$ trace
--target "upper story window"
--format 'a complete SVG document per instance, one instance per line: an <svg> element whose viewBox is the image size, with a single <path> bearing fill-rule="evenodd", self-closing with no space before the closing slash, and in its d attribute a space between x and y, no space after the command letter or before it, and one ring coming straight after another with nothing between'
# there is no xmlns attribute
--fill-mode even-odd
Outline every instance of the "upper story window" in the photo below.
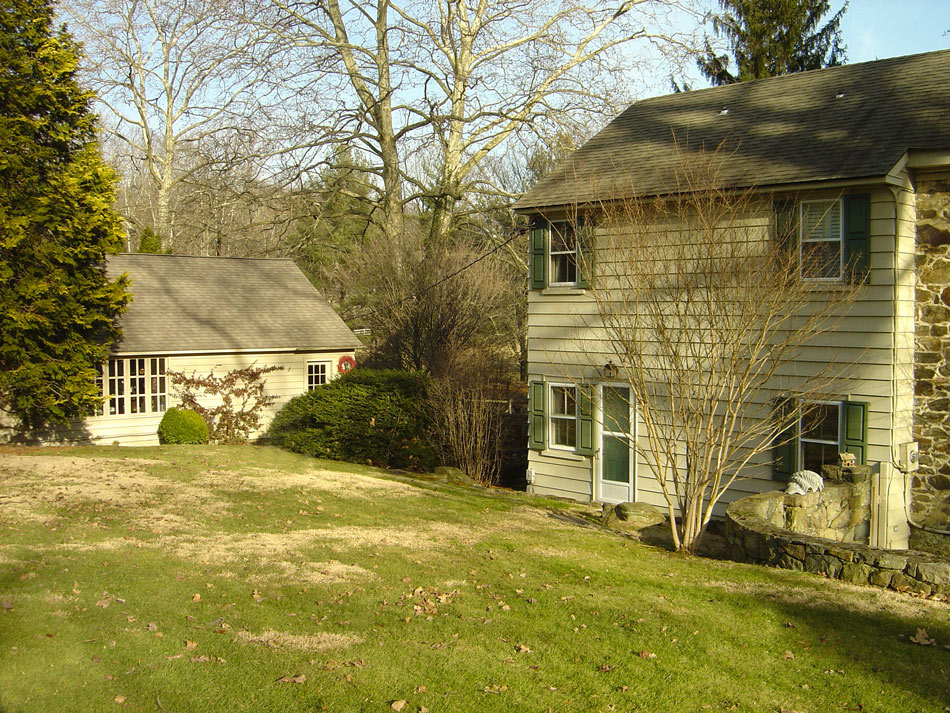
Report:
<svg viewBox="0 0 950 713"><path fill-rule="evenodd" d="M552 222L550 226L550 273L551 277L549 284L553 286L562 285L574 286L577 282L578 249L577 234L573 223L565 222Z"/></svg>
<svg viewBox="0 0 950 713"><path fill-rule="evenodd" d="M776 199L773 206L775 220L774 234L782 250L799 265L802 280L821 282L847 282L858 284L865 282L870 272L871 198L869 194L849 194L841 197L818 199L797 200L793 198Z"/></svg>
<svg viewBox="0 0 950 713"><path fill-rule="evenodd" d="M800 261L802 278L814 280L840 280L843 273L843 258L844 254L841 200L810 200L800 203Z"/></svg>
<svg viewBox="0 0 950 713"><path fill-rule="evenodd" d="M107 415L111 416L150 413L163 413L167 407L167 392L166 359L162 357L134 357L132 358L111 358L104 367L100 367L97 380L103 400L103 407L96 409L96 415Z"/></svg>
<svg viewBox="0 0 950 713"><path fill-rule="evenodd" d="M531 254L529 265L531 289L542 289L548 287L567 287L584 289L589 286L589 275L593 273L594 256L592 227L588 221L561 220L549 221L538 219L530 231Z"/></svg>

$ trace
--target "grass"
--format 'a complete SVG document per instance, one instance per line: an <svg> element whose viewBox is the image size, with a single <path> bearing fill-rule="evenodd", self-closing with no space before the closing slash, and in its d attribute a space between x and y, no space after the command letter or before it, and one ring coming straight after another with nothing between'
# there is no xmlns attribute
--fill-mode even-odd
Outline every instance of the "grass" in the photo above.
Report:
<svg viewBox="0 0 950 713"><path fill-rule="evenodd" d="M181 447L151 448L3 449L0 464L0 711L228 711L393 711L466 711L754 711L816 713L839 710L945 712L950 695L950 606L791 572L681 556L576 522L564 504L513 496L488 497L477 490L381 476L368 468L316 461L268 448ZM910 640L922 627L938 645L922 646Z"/></svg>

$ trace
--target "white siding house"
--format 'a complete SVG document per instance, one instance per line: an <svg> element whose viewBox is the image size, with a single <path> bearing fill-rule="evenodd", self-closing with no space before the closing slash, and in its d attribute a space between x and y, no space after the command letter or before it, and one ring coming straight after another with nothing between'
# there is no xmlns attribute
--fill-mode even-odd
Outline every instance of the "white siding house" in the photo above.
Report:
<svg viewBox="0 0 950 713"><path fill-rule="evenodd" d="M45 441L134 445L156 445L158 425L165 411L179 402L167 374L172 371L201 376L214 372L217 376L252 365L281 367L266 375L265 393L276 398L263 415L262 432L282 406L293 397L333 379L352 364L360 342L291 260L205 257L121 253L108 259L109 278L128 275L133 299L120 320L122 338L109 361L101 366L102 408L86 420L42 437ZM0 434L5 440L29 442L41 439L8 426Z"/></svg>
<svg viewBox="0 0 950 713"><path fill-rule="evenodd" d="M917 197L920 183L950 185L950 108L944 98L950 91L950 50L821 70L650 99L632 105L519 200L515 208L531 220L531 287L528 300L529 483L534 492L600 502L638 501L666 507L659 486L643 458L645 443L635 403L627 414L621 398L628 390L606 366L616 358L590 285L597 285L619 228L599 219L606 208L633 195L643 202L678 190L667 181L678 161L722 147L727 157L720 178L724 188L756 190L744 222L750 234L770 239L786 210L794 211L798 223L809 220L809 210L830 216L824 247L840 254L842 267L850 255L864 267L862 283L846 317L802 354L798 367L820 366L834 359L851 365L847 390L830 398L825 442L802 433L789 448L750 465L723 499L723 504L746 494L784 487L788 469L798 469L818 452L853 451L875 470L874 545L906 546L909 485L919 481L901 460L901 446L920 438L936 474L945 445L921 438L919 349L921 324ZM950 378L935 377L926 388L945 398ZM573 231L568 216L587 214L585 231ZM846 280L843 268L824 282ZM933 349L950 355L950 341Z"/></svg>

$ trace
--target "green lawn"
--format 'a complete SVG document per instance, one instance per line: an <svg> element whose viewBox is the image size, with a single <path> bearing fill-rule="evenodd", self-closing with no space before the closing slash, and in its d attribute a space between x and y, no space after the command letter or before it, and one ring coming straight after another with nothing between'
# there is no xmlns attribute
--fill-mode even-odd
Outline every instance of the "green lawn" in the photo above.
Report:
<svg viewBox="0 0 950 713"><path fill-rule="evenodd" d="M369 469L308 459L268 448L175 447L128 449L98 448L0 451L0 711L318 712L392 711L676 711L921 712L950 710L950 606L784 571L679 556L602 530L576 524L563 504L377 475ZM926 646L910 641L920 627L938 644Z"/></svg>

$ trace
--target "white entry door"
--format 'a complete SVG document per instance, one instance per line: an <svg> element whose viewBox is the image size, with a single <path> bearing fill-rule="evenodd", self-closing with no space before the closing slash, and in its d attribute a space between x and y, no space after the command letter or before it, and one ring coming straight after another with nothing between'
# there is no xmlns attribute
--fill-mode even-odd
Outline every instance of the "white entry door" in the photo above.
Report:
<svg viewBox="0 0 950 713"><path fill-rule="evenodd" d="M599 492L601 501L610 503L633 502L635 497L635 456L633 448L634 440L634 410L629 387L603 384L601 388L601 429L599 467Z"/></svg>

